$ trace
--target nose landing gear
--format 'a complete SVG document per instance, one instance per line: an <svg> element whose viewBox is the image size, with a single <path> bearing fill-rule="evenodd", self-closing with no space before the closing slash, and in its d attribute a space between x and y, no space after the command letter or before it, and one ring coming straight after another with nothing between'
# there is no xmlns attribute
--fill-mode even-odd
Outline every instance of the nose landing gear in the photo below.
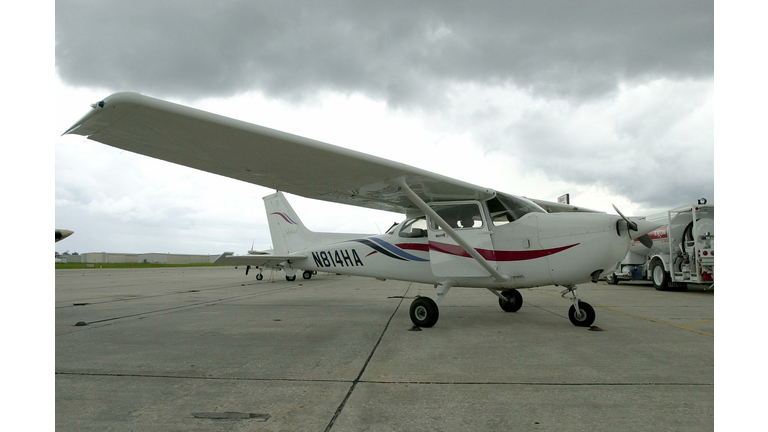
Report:
<svg viewBox="0 0 768 432"><path fill-rule="evenodd" d="M570 320L573 325L581 327L589 327L595 322L596 314L593 307L587 303L579 300L576 291L576 286L572 285L568 285L565 290L560 293L563 298L568 292L572 293L573 304L569 309L568 315Z"/></svg>

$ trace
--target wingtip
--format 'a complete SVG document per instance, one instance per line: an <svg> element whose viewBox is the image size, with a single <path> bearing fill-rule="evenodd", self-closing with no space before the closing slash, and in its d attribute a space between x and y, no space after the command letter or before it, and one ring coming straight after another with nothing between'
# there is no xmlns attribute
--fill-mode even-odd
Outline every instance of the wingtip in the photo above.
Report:
<svg viewBox="0 0 768 432"><path fill-rule="evenodd" d="M114 106L118 104L133 104L138 105L142 103L144 96L139 93L133 92L116 92L97 102L90 104L91 109L79 120L63 133L62 136L69 134L75 133L91 119L103 111L105 107L110 105ZM87 136L96 131L94 130L85 130L77 134ZM90 127L84 129L99 129L100 125L90 125Z"/></svg>

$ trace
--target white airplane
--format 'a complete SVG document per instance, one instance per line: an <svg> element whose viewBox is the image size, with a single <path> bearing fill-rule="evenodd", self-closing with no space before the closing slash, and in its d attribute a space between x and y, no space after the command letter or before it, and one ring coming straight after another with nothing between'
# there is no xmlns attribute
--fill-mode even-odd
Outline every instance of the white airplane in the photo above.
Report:
<svg viewBox="0 0 768 432"><path fill-rule="evenodd" d="M516 312L524 302L518 289L557 284L566 288L561 295L572 294L569 318L575 326L592 326L596 311L587 303L579 300L575 285L589 281L596 282L604 270L610 270L626 255L631 239L641 237L660 225L641 221L630 221L622 215L587 212L569 205L532 200L502 193L400 163L145 96L128 92L116 93L92 105L92 109L64 134L78 134L101 143L167 161L305 197L405 214L406 220L382 235L326 234L307 231L280 192L265 198L271 226L277 222L284 245L275 240L275 252L269 262L283 265L285 269L324 270L338 273L432 284L439 288L435 298L417 297L410 306L410 316L415 326L432 327L439 319L438 305L453 286L483 288L495 294L503 311ZM225 253L219 260L234 263L267 258ZM537 202L547 206L549 214Z"/></svg>

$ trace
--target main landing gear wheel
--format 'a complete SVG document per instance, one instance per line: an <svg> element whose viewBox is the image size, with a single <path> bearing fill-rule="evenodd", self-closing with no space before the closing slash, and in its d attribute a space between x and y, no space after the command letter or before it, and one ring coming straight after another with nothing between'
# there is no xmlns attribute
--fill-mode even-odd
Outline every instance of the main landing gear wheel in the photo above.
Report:
<svg viewBox="0 0 768 432"><path fill-rule="evenodd" d="M591 326L595 322L596 314L592 306L585 302L578 301L579 309L578 312L574 306L574 305L571 306L568 313L569 318L573 325L581 327L587 327Z"/></svg>
<svg viewBox="0 0 768 432"><path fill-rule="evenodd" d="M285 276L286 280L289 281L294 281L296 280L296 276L294 275L292 276Z"/></svg>
<svg viewBox="0 0 768 432"><path fill-rule="evenodd" d="M435 301L427 297L417 297L412 303L410 307L410 316L414 325L418 327L426 327L428 328L434 326L438 320L439 316L439 310Z"/></svg>
<svg viewBox="0 0 768 432"><path fill-rule="evenodd" d="M303 278L308 280L309 279L312 277L313 273L314 272L308 271L304 271L303 274Z"/></svg>
<svg viewBox="0 0 768 432"><path fill-rule="evenodd" d="M256 275L256 279L260 281L261 280L263 279L263 275L261 273Z"/></svg>
<svg viewBox="0 0 768 432"><path fill-rule="evenodd" d="M523 298L519 291L515 289L501 291L501 295L506 299L506 301L499 298L499 304L502 309L506 312L517 312L522 306L523 302Z"/></svg>

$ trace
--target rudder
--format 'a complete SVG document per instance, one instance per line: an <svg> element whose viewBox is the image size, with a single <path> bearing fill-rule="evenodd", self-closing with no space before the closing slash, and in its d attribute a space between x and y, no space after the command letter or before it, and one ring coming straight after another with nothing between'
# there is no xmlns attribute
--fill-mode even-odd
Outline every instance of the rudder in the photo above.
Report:
<svg viewBox="0 0 768 432"><path fill-rule="evenodd" d="M290 253L305 249L311 242L314 234L305 227L298 216L288 202L282 192L279 191L274 194L263 197L271 236L275 255L276 254Z"/></svg>

